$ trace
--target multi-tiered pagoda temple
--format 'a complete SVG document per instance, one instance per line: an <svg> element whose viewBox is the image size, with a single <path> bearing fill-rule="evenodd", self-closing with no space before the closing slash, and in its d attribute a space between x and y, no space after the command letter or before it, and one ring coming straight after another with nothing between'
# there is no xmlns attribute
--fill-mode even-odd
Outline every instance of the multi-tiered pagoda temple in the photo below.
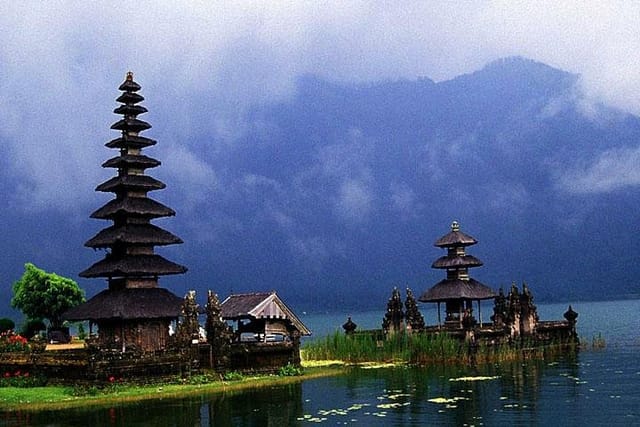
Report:
<svg viewBox="0 0 640 427"><path fill-rule="evenodd" d="M184 273L187 269L155 253L154 247L182 243L181 239L169 232L150 223L152 219L176 215L172 209L148 197L148 192L165 188L165 184L145 174L145 170L159 166L159 161L142 154L142 149L155 145L156 141L140 135L142 131L152 128L150 124L137 118L141 114L148 112L146 108L138 104L145 99L137 93L141 88L133 79L133 75L130 71L119 89L123 92L116 100L122 104L113 111L124 116L110 127L121 132L119 137L107 143L107 147L119 150L119 155L106 161L102 167L117 169L117 175L98 186L95 191L114 193L116 197L90 215L94 218L112 221L112 225L104 229L84 244L90 248L106 250L106 256L81 273L82 278L106 278L109 288L99 293L84 304L67 312L65 317L69 320L87 320L98 325L99 344L125 349L134 348L146 351L160 350L166 346L169 338L169 323L179 316L182 300L169 291L158 286L158 276Z"/></svg>
<svg viewBox="0 0 640 427"><path fill-rule="evenodd" d="M481 266L482 262L474 256L466 254L465 249L477 243L476 239L462 232L457 221L453 221L450 232L436 241L434 245L447 250L447 254L439 258L432 264L432 268L446 270L447 277L422 294L418 301L425 302L438 302L438 323L441 324L440 303L444 301L446 314L445 325L453 327L463 327L463 321L476 322L472 314L472 301L477 301L480 309L480 300L493 299L496 295L490 288L469 276L469 269Z"/></svg>

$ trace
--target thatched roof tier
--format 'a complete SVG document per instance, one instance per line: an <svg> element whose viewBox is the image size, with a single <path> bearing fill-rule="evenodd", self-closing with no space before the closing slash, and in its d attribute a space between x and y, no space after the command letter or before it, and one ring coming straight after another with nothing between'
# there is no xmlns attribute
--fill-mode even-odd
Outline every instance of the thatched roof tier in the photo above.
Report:
<svg viewBox="0 0 640 427"><path fill-rule="evenodd" d="M471 255L454 255L452 256L444 256L439 258L432 264L432 268L441 269L462 268L477 267L483 265L482 261Z"/></svg>
<svg viewBox="0 0 640 427"><path fill-rule="evenodd" d="M155 218L171 216L175 215L175 211L164 205L154 200L144 197L129 197L125 198L111 200L101 208L91 214L91 218L102 219L112 219L119 215L135 216L149 218Z"/></svg>
<svg viewBox="0 0 640 427"><path fill-rule="evenodd" d="M312 335L310 331L284 302L279 298L275 292L267 293L234 294L225 299L221 305L221 315L224 320L253 319L280 319L290 321L293 326L299 331L301 335Z"/></svg>
<svg viewBox="0 0 640 427"><path fill-rule="evenodd" d="M115 277L142 277L166 275L181 274L186 272L187 268L167 260L159 255L156 254L152 255L127 255L126 257L117 259L113 255L108 255L102 260L80 273L81 277L89 278L104 277L110 278Z"/></svg>
<svg viewBox="0 0 640 427"><path fill-rule="evenodd" d="M86 242L85 246L93 248L106 248L118 244L138 245L145 246L145 245L160 246L184 243L180 238L165 230L152 224L127 224L119 226L111 226L101 231L91 239Z"/></svg>
<svg viewBox="0 0 640 427"><path fill-rule="evenodd" d="M75 321L89 320L94 321L117 319L127 320L134 319L170 319L177 318L180 314L181 305L183 300L166 289L162 288L132 288L116 290L105 290L99 293L84 303L67 311L63 316L64 320Z"/></svg>
<svg viewBox="0 0 640 427"><path fill-rule="evenodd" d="M128 92L136 92L140 90L141 86L133 80L133 73L129 72L128 71L125 81L119 86L118 90Z"/></svg>
<svg viewBox="0 0 640 427"><path fill-rule="evenodd" d="M477 243L476 239L466 234L459 231L452 231L439 239L433 244L436 246L445 248L450 247L465 246L469 246L473 245Z"/></svg>
<svg viewBox="0 0 640 427"><path fill-rule="evenodd" d="M151 128L150 124L144 121L138 119L130 118L124 118L115 123L111 127L111 129L118 130L136 132L140 132L147 129Z"/></svg>
<svg viewBox="0 0 640 427"><path fill-rule="evenodd" d="M143 114L149 111L144 107L139 105L125 104L118 107L114 109L114 113L121 114L127 116Z"/></svg>
<svg viewBox="0 0 640 427"><path fill-rule="evenodd" d="M112 158L106 161L101 166L107 168L135 168L146 169L153 168L158 166L162 163L157 160L147 156L143 155L132 155L128 154Z"/></svg>
<svg viewBox="0 0 640 427"><path fill-rule="evenodd" d="M96 191L107 192L117 192L123 190L154 191L153 190L165 189L166 185L160 181L146 175L120 175L115 177L114 177L96 187Z"/></svg>
<svg viewBox="0 0 640 427"><path fill-rule="evenodd" d="M446 279L439 282L420 296L419 301L424 302L441 302L449 300L478 300L491 299L496 296L495 292L487 286L472 278L467 280L457 279Z"/></svg>
<svg viewBox="0 0 640 427"><path fill-rule="evenodd" d="M144 97L136 93L130 92L126 92L122 94L115 100L118 102L126 104L135 104L140 102L144 100Z"/></svg>
<svg viewBox="0 0 640 427"><path fill-rule="evenodd" d="M181 239L169 232L149 223L154 219L176 215L175 211L161 203L147 197L148 192L165 188L165 183L144 174L145 169L160 165L159 161L141 154L143 149L156 144L155 140L138 135L138 133L151 127L150 123L137 119L138 115L147 112L146 108L136 104L145 98L135 93L142 88L133 79L133 74L128 72L124 83L120 84L120 90L124 91L117 100L124 104L119 106L113 111L124 116L110 128L121 131L121 136L106 143L107 147L119 150L119 156L110 159L103 163L103 167L118 168L117 175L97 186L96 191L115 193L115 198L91 214L91 218L110 220L114 223L101 231L85 243L87 247L108 249L105 258L81 272L80 276L89 278L104 277L109 279L109 286L113 289L121 286L134 288L141 286L156 287L158 276L185 273L186 267L167 260L161 256L154 254L154 247L182 243Z"/></svg>
<svg viewBox="0 0 640 427"><path fill-rule="evenodd" d="M111 140L104 145L109 148L116 148L120 149L127 148L143 148L154 145L157 143L155 140L149 138L138 136L132 136L124 134L124 135L118 138Z"/></svg>

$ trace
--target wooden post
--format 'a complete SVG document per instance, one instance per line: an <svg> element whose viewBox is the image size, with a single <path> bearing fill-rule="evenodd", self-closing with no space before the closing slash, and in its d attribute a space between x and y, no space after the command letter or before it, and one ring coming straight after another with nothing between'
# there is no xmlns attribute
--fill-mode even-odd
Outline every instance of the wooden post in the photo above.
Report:
<svg viewBox="0 0 640 427"><path fill-rule="evenodd" d="M440 309L441 304L439 300L437 303L438 317L438 326L440 330L441 328L441 307Z"/></svg>

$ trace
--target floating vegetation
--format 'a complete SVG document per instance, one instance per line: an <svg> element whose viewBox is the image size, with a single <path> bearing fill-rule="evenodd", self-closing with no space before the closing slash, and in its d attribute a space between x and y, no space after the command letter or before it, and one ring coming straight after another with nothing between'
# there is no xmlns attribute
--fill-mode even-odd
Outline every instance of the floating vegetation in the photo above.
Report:
<svg viewBox="0 0 640 427"><path fill-rule="evenodd" d="M449 398L441 397L437 397L435 398L429 399L428 402L439 404L450 404L455 403L462 400L470 400L469 398L465 397L457 397Z"/></svg>
<svg viewBox="0 0 640 427"><path fill-rule="evenodd" d="M467 376L469 377L450 378L449 380L450 382L469 381L484 381L497 379L500 377L498 376Z"/></svg>
<svg viewBox="0 0 640 427"><path fill-rule="evenodd" d="M390 409L397 408L410 405L410 402L398 403L400 402L395 402L391 403L379 404L376 407L380 409Z"/></svg>

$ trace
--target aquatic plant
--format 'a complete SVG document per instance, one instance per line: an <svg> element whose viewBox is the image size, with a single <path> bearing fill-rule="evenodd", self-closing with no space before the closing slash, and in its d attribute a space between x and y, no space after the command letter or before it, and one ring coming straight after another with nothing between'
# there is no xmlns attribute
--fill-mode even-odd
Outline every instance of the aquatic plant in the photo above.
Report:
<svg viewBox="0 0 640 427"><path fill-rule="evenodd" d="M424 364L434 361L442 361L446 362L459 359L464 350L465 345L458 340L445 333L437 334L406 334L402 333L390 335L386 339L377 337L374 333L360 333L345 335L337 332L332 335L306 343L302 350L304 360L340 360L351 363L374 362L401 362L417 364Z"/></svg>

